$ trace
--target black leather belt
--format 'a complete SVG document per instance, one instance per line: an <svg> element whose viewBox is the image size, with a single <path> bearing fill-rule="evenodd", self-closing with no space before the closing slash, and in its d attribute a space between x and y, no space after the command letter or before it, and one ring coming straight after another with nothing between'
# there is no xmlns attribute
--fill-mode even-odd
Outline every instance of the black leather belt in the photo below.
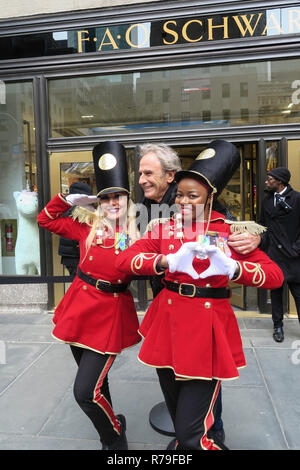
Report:
<svg viewBox="0 0 300 470"><path fill-rule="evenodd" d="M129 284L113 284L108 281L100 279L96 279L86 274L79 268L78 267L77 276L85 282L94 287L98 290L109 293L118 293L123 292L127 290L129 286Z"/></svg>
<svg viewBox="0 0 300 470"><path fill-rule="evenodd" d="M170 281L164 280L162 281L167 289L177 293L182 296L190 297L211 298L220 299L225 298L229 298L231 295L230 289L226 288L202 287L195 286L194 284L184 283L174 283Z"/></svg>

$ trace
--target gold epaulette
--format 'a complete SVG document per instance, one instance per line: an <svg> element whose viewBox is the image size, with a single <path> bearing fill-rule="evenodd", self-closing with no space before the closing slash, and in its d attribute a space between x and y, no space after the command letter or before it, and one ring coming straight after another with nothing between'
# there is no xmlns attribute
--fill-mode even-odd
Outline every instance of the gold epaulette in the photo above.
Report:
<svg viewBox="0 0 300 470"><path fill-rule="evenodd" d="M247 232L254 235L259 235L267 230L267 228L253 221L237 221L225 220L225 223L229 224L230 226L231 233L238 232L242 233Z"/></svg>
<svg viewBox="0 0 300 470"><path fill-rule="evenodd" d="M160 223L162 224L167 222L170 221L170 218L158 218L151 220L148 224L145 231L146 232L151 231L154 226L159 224Z"/></svg>
<svg viewBox="0 0 300 470"><path fill-rule="evenodd" d="M88 225L92 225L94 220L99 217L96 212L97 211L92 211L86 208L80 206L76 206L71 215L74 221L75 220L77 219L79 223L84 223Z"/></svg>

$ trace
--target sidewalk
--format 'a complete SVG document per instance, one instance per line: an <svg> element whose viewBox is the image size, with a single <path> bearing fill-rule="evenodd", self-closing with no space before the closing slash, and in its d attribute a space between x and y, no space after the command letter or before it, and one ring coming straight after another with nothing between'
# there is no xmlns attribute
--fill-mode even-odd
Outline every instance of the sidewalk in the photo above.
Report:
<svg viewBox="0 0 300 470"><path fill-rule="evenodd" d="M68 347L51 338L52 314L0 314L0 355L1 359L0 370L0 450L67 450L100 449L96 432L73 398L72 388L76 367ZM300 449L300 400L299 396L300 350L300 329L298 319L286 319L284 325L285 339L284 343L275 343L272 338L272 320L266 317L250 318L239 317L238 321L242 335L247 365L241 372L239 380L223 383L223 418L226 435L226 444L230 449L249 450L271 450ZM110 385L115 411L124 413L127 418L127 434L130 450L163 450L171 438L155 431L149 423L149 413L152 407L163 400L154 369L145 366L137 361L138 346L126 351L117 358L110 374Z"/></svg>

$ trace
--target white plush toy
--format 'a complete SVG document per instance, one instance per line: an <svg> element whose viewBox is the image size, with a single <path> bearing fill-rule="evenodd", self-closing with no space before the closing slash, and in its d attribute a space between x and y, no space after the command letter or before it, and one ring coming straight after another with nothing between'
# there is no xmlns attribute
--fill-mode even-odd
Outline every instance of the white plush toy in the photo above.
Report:
<svg viewBox="0 0 300 470"><path fill-rule="evenodd" d="M15 250L15 254L16 274L25 275L31 275L40 274L40 261L39 238L39 231L37 222L38 204L38 200L37 193L24 190L22 191L15 191L13 195L15 199L18 212L18 229Z"/></svg>

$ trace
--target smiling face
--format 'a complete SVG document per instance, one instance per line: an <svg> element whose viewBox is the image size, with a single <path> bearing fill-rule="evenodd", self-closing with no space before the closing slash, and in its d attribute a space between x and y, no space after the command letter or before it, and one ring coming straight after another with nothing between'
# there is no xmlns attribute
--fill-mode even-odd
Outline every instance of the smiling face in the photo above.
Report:
<svg viewBox="0 0 300 470"><path fill-rule="evenodd" d="M142 157L140 161L139 172L139 183L144 193L145 197L152 200L156 202L160 202L174 178L175 171L164 171L160 162L154 152L149 152Z"/></svg>
<svg viewBox="0 0 300 470"><path fill-rule="evenodd" d="M127 212L128 197L127 193L123 192L113 192L115 193L110 193L100 196L100 202L102 210L103 210L104 216L112 222L119 222L125 219Z"/></svg>
<svg viewBox="0 0 300 470"><path fill-rule="evenodd" d="M184 222L189 222L197 220L204 217L206 220L207 218L209 209L209 205L207 202L209 191L207 187L202 184L197 180L193 178L184 178L178 183L178 187L175 202L179 210L182 215Z"/></svg>

